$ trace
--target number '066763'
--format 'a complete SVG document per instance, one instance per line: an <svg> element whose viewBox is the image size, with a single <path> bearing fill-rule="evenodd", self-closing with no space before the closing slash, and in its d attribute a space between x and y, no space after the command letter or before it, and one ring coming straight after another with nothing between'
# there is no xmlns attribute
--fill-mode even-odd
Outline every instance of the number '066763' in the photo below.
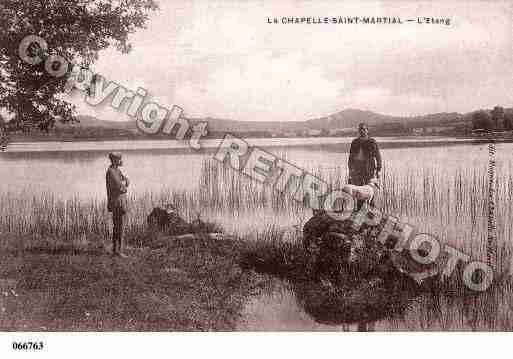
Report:
<svg viewBox="0 0 513 359"><path fill-rule="evenodd" d="M44 346L43 342L13 342L12 345L14 350L25 350L23 351L30 350L41 350L45 347Z"/></svg>

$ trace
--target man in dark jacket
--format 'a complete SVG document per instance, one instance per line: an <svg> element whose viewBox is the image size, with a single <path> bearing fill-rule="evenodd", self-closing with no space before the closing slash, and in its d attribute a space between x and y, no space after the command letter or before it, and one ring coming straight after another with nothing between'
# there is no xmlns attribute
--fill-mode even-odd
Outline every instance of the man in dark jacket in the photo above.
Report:
<svg viewBox="0 0 513 359"><path fill-rule="evenodd" d="M106 181L108 205L108 211L112 212L113 226L113 247L112 254L115 256L126 257L122 251L122 242L124 217L127 211L127 197L126 199L127 188L129 184L128 178L124 176L119 168L123 165L121 154L117 153L110 153L109 157L111 164L106 173Z"/></svg>
<svg viewBox="0 0 513 359"><path fill-rule="evenodd" d="M364 123L360 123L358 127L359 137L353 140L350 147L349 159L348 163L349 171L349 183L354 185L361 186L369 184L372 178L379 178L382 165L380 152L376 141L368 135L368 126Z"/></svg>

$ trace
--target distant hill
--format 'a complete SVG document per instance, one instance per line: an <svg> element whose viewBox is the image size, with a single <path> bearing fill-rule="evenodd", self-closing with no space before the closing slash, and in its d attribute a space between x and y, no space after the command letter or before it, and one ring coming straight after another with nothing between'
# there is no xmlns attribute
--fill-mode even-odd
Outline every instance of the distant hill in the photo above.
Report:
<svg viewBox="0 0 513 359"><path fill-rule="evenodd" d="M274 122L264 121L260 122L252 121L242 121L208 118L194 118L193 121L207 121L211 130L216 131L229 131L238 132L259 131L282 132L314 129L315 130L320 130L324 129L329 130L355 128L359 123L364 122L371 126L378 126L386 124L401 124L407 127L424 126L440 126L460 123L469 120L471 116L466 116L457 112L449 113L439 113L420 116L404 117L385 115L369 111L354 109L345 109L345 110L320 118L303 121L294 121Z"/></svg>
<svg viewBox="0 0 513 359"><path fill-rule="evenodd" d="M308 127L316 129L326 128L327 129L331 129L355 127L359 123L364 122L370 125L372 125L395 122L402 122L403 118L379 114L371 111L366 111L354 109L347 109L328 116L316 119L306 121Z"/></svg>
<svg viewBox="0 0 513 359"><path fill-rule="evenodd" d="M384 125L401 125L408 128L427 126L451 126L469 123L473 112L462 114L455 112L430 114L419 116L405 117L385 115L369 111L354 109L347 109L324 117L302 121L242 121L207 117L203 118L187 118L193 123L204 121L208 123L209 132L257 132L280 133L313 130L332 130L354 128L362 121L373 127L380 127ZM91 116L78 115L79 122L72 127L85 128L125 130L132 132L138 130L134 121L115 121L101 120ZM511 112L513 109L509 108L505 112Z"/></svg>

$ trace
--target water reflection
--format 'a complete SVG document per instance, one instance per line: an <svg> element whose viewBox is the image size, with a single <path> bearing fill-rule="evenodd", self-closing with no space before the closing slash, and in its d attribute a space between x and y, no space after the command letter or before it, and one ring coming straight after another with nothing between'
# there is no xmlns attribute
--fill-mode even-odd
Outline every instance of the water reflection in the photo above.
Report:
<svg viewBox="0 0 513 359"><path fill-rule="evenodd" d="M321 283L307 282L292 284L276 279L272 279L264 291L250 300L244 309L238 330L259 331L373 331L377 322L395 318L400 319L404 317L404 313L412 307L416 300L415 296L405 292L391 292L380 284L369 284L365 288L361 286L352 290L345 290L326 287Z"/></svg>
<svg viewBox="0 0 513 359"><path fill-rule="evenodd" d="M355 291L344 293L331 292L325 288L319 288L320 284L293 284L273 278L262 292L250 299L243 310L237 330L248 331L462 331L486 331L511 330L513 323L511 312L512 305L510 292L511 288L510 283L481 294L471 293L443 293L432 291L415 294L389 291L385 287L364 291Z"/></svg>
<svg viewBox="0 0 513 359"><path fill-rule="evenodd" d="M311 282L295 284L292 288L298 303L316 322L329 325L348 324L357 324L361 326L367 323L373 323L384 319L402 316L410 303L416 296L411 292L404 290L393 290L383 285L383 282L376 283L362 282L362 283L354 288L325 288L320 284Z"/></svg>

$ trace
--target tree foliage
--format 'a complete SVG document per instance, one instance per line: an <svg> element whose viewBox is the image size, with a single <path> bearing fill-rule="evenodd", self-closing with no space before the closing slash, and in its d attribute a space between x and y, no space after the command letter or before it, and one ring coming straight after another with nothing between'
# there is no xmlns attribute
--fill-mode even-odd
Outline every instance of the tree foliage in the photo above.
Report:
<svg viewBox="0 0 513 359"><path fill-rule="evenodd" d="M504 128L507 130L513 130L513 113L509 112L504 114L503 123Z"/></svg>
<svg viewBox="0 0 513 359"><path fill-rule="evenodd" d="M495 129L497 129L499 128L504 117L504 108L500 106L495 106L491 112L491 116Z"/></svg>
<svg viewBox="0 0 513 359"><path fill-rule="evenodd" d="M481 110L472 114L472 121L473 129L477 129L492 130L494 126L491 117L489 113L483 110Z"/></svg>
<svg viewBox="0 0 513 359"><path fill-rule="evenodd" d="M35 35L44 39L48 44L48 55L60 55L69 61L69 68L74 64L84 67L88 67L97 60L100 51L112 46L125 53L130 51L129 35L139 29L145 27L150 13L159 8L154 0L0 0L0 107L14 115L13 121L18 127L29 126L47 130L52 127L56 118L66 122L74 119L75 108L61 98L68 75L57 77L52 76L45 71L44 61L37 65L28 64L19 57L18 49L22 39L29 35Z"/></svg>

